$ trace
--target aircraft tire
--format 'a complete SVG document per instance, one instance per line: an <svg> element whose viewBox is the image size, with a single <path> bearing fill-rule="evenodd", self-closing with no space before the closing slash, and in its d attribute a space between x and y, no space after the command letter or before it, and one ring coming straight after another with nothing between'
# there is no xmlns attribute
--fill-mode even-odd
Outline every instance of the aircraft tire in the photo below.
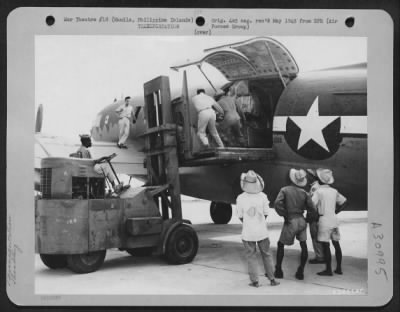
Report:
<svg viewBox="0 0 400 312"><path fill-rule="evenodd" d="M153 247L142 247L138 248L130 248L125 250L132 256L140 257L151 256L153 251Z"/></svg>
<svg viewBox="0 0 400 312"><path fill-rule="evenodd" d="M198 238L197 234L191 226L184 224L179 224L171 233L167 239L165 257L168 263L173 264L185 264L190 262L193 260L197 253L199 245Z"/></svg>
<svg viewBox="0 0 400 312"><path fill-rule="evenodd" d="M40 253L40 257L42 261L48 268L53 269L58 269L65 268L67 265L67 259L65 255L42 254L41 254Z"/></svg>
<svg viewBox="0 0 400 312"><path fill-rule="evenodd" d="M210 214L211 218L215 224L227 224L231 220L232 214L232 207L230 204L219 202L211 202L210 207Z"/></svg>
<svg viewBox="0 0 400 312"><path fill-rule="evenodd" d="M70 270L76 273L82 274L83 273L90 273L95 271L99 269L103 263L106 255L106 250L100 250L102 251L97 251L86 254L82 254L68 255L67 258L68 266Z"/></svg>

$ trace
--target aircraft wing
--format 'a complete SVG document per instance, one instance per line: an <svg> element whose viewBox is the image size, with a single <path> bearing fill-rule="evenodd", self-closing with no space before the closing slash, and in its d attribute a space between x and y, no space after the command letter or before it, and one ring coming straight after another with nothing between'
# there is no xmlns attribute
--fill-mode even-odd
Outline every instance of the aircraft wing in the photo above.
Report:
<svg viewBox="0 0 400 312"><path fill-rule="evenodd" d="M117 155L112 162L117 173L120 174L125 174L131 176L143 176L148 173L144 167L144 153L138 150L133 145L128 145L128 149L121 149L117 147L115 143L107 142L95 142L90 149L93 158L98 158L109 155L115 152ZM65 138L35 133L35 172L39 172L40 169L41 159L45 157L67 157L78 149L80 145Z"/></svg>
<svg viewBox="0 0 400 312"><path fill-rule="evenodd" d="M94 142L91 149L91 153L93 158L97 158L115 153L117 155L112 161L113 166L118 174L124 174L135 177L142 177L147 175L147 171L144 165L145 154L140 150L133 145L128 143L128 149L118 148L116 143L106 142Z"/></svg>

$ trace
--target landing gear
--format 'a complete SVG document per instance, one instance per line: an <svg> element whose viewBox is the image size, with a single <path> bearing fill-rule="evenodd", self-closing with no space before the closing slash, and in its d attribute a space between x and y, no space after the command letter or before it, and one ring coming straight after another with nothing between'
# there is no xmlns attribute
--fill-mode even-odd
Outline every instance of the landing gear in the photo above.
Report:
<svg viewBox="0 0 400 312"><path fill-rule="evenodd" d="M191 262L196 255L198 250L198 238L196 233L191 226L185 224L181 224L175 228L169 236L167 240L166 246L165 257L168 263L175 264L183 264Z"/></svg>
<svg viewBox="0 0 400 312"><path fill-rule="evenodd" d="M40 257L42 261L48 268L52 269L56 269L65 268L67 265L67 260L66 255L56 255L44 254L40 254Z"/></svg>
<svg viewBox="0 0 400 312"><path fill-rule="evenodd" d="M103 263L106 255L106 250L100 250L102 251L97 251L86 254L82 254L68 255L67 258L68 267L75 273L90 273L95 271L99 269Z"/></svg>
<svg viewBox="0 0 400 312"><path fill-rule="evenodd" d="M211 218L215 224L227 224L231 220L232 214L232 208L230 204L219 202L211 202L210 209L210 214Z"/></svg>

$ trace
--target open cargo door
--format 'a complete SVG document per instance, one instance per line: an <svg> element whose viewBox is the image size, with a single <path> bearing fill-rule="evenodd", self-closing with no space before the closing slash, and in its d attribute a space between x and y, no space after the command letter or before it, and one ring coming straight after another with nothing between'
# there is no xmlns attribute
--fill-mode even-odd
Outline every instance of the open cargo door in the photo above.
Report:
<svg viewBox="0 0 400 312"><path fill-rule="evenodd" d="M253 39L204 50L205 55L199 59L192 61L182 63L170 68L176 70L193 65L201 66L205 62L216 68L224 75L227 80L232 81L253 79L262 78L273 78L280 79L284 85L288 81L296 77L299 71L298 67L294 59L288 50L280 43L274 39L263 37L259 37Z"/></svg>
<svg viewBox="0 0 400 312"><path fill-rule="evenodd" d="M223 149L219 148L204 151L198 149L196 134L196 120L190 120L190 106L187 89L186 72L184 72L184 80L182 96L177 103L183 117L184 139L183 143L184 149L184 162L188 165L199 165L243 161L269 160L275 157L272 148L272 123L275 106L286 85L297 76L299 69L294 59L285 46L273 39L265 37L258 37L252 39L204 50L202 56L192 61L183 62L170 68L178 71L192 65L198 68L210 83L214 87L201 68L204 62L216 68L230 83L226 85L233 85L236 91L238 85L245 83L247 91L235 94L240 97L243 103L255 103L250 105L254 109L248 112L249 118L242 117L244 131L247 143L244 147L232 144Z"/></svg>

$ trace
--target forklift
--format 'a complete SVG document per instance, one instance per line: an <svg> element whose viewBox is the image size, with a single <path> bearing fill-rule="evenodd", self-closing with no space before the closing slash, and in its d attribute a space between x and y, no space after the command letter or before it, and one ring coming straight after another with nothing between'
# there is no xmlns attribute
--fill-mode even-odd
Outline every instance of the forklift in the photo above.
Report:
<svg viewBox="0 0 400 312"><path fill-rule="evenodd" d="M35 252L39 254L44 264L51 269L67 268L76 273L89 273L98 270L104 262L107 249L115 248L135 256L162 255L170 264L183 264L191 262L196 255L199 247L198 237L188 220L183 220L181 206L176 126L173 122L168 77L158 77L144 84L145 108L147 131L143 134L145 139L145 166L147 170L147 183L141 187L124 189L119 195L106 191L107 178L93 170L94 164L105 161L114 170L111 162L115 154L97 160L68 157L53 157L43 158L41 164L41 196L35 202Z"/></svg>

